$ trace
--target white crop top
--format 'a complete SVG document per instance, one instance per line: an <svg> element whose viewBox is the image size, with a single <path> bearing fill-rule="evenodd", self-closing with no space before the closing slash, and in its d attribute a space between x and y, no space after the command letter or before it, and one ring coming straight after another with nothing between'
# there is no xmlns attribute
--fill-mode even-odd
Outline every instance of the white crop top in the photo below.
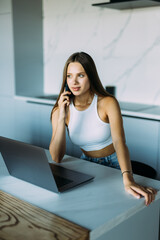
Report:
<svg viewBox="0 0 160 240"><path fill-rule="evenodd" d="M79 146L82 149L86 151L90 151L99 150L104 148L112 143L112 139L111 135L110 124L108 123L103 122L100 118L97 111L97 99L99 98L95 94L91 104L90 105L86 110L82 111L77 110L74 105L71 101L70 108L70 118L68 128L69 135L71 140L74 144Z"/></svg>

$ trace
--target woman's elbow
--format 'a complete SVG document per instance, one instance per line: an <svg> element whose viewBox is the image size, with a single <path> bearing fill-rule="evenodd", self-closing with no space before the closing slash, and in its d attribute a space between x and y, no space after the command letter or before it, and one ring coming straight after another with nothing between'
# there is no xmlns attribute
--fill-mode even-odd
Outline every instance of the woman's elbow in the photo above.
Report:
<svg viewBox="0 0 160 240"><path fill-rule="evenodd" d="M53 161L57 163L61 163L62 159L59 158L59 157L56 157L52 158Z"/></svg>
<svg viewBox="0 0 160 240"><path fill-rule="evenodd" d="M59 156L54 153L49 146L49 151L53 161L57 163L60 163L62 160L63 156Z"/></svg>

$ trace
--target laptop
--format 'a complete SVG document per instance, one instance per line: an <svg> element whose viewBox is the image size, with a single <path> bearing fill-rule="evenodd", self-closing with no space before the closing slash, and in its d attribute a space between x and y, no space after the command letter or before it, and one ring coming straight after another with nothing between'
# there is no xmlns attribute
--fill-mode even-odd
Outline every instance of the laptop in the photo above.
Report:
<svg viewBox="0 0 160 240"><path fill-rule="evenodd" d="M45 152L45 149L32 145L22 142L3 137L0 136L0 151L8 170L10 175L28 182L46 189L52 191L56 193L63 192L79 185L87 182L93 179L94 177L83 173L72 170L66 168L53 163L49 163L47 156Z"/></svg>

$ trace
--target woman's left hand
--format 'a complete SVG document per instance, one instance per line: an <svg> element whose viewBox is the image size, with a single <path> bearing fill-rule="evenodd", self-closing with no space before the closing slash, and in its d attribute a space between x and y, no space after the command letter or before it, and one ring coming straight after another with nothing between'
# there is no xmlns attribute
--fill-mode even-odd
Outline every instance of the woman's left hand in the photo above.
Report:
<svg viewBox="0 0 160 240"><path fill-rule="evenodd" d="M124 185L126 192L127 192L135 197L139 199L139 198L144 197L145 199L146 206L147 206L152 203L155 199L155 196L157 192L154 188L150 187L145 187L138 184L134 181L133 177L130 176L128 179L128 177L124 177Z"/></svg>

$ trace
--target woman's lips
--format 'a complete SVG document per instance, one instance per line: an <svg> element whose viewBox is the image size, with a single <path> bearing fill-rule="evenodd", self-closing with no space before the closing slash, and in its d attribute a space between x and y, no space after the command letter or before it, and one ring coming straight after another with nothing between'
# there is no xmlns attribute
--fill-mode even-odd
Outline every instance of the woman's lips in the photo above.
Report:
<svg viewBox="0 0 160 240"><path fill-rule="evenodd" d="M75 91L79 91L80 89L80 87L72 87L72 90Z"/></svg>

